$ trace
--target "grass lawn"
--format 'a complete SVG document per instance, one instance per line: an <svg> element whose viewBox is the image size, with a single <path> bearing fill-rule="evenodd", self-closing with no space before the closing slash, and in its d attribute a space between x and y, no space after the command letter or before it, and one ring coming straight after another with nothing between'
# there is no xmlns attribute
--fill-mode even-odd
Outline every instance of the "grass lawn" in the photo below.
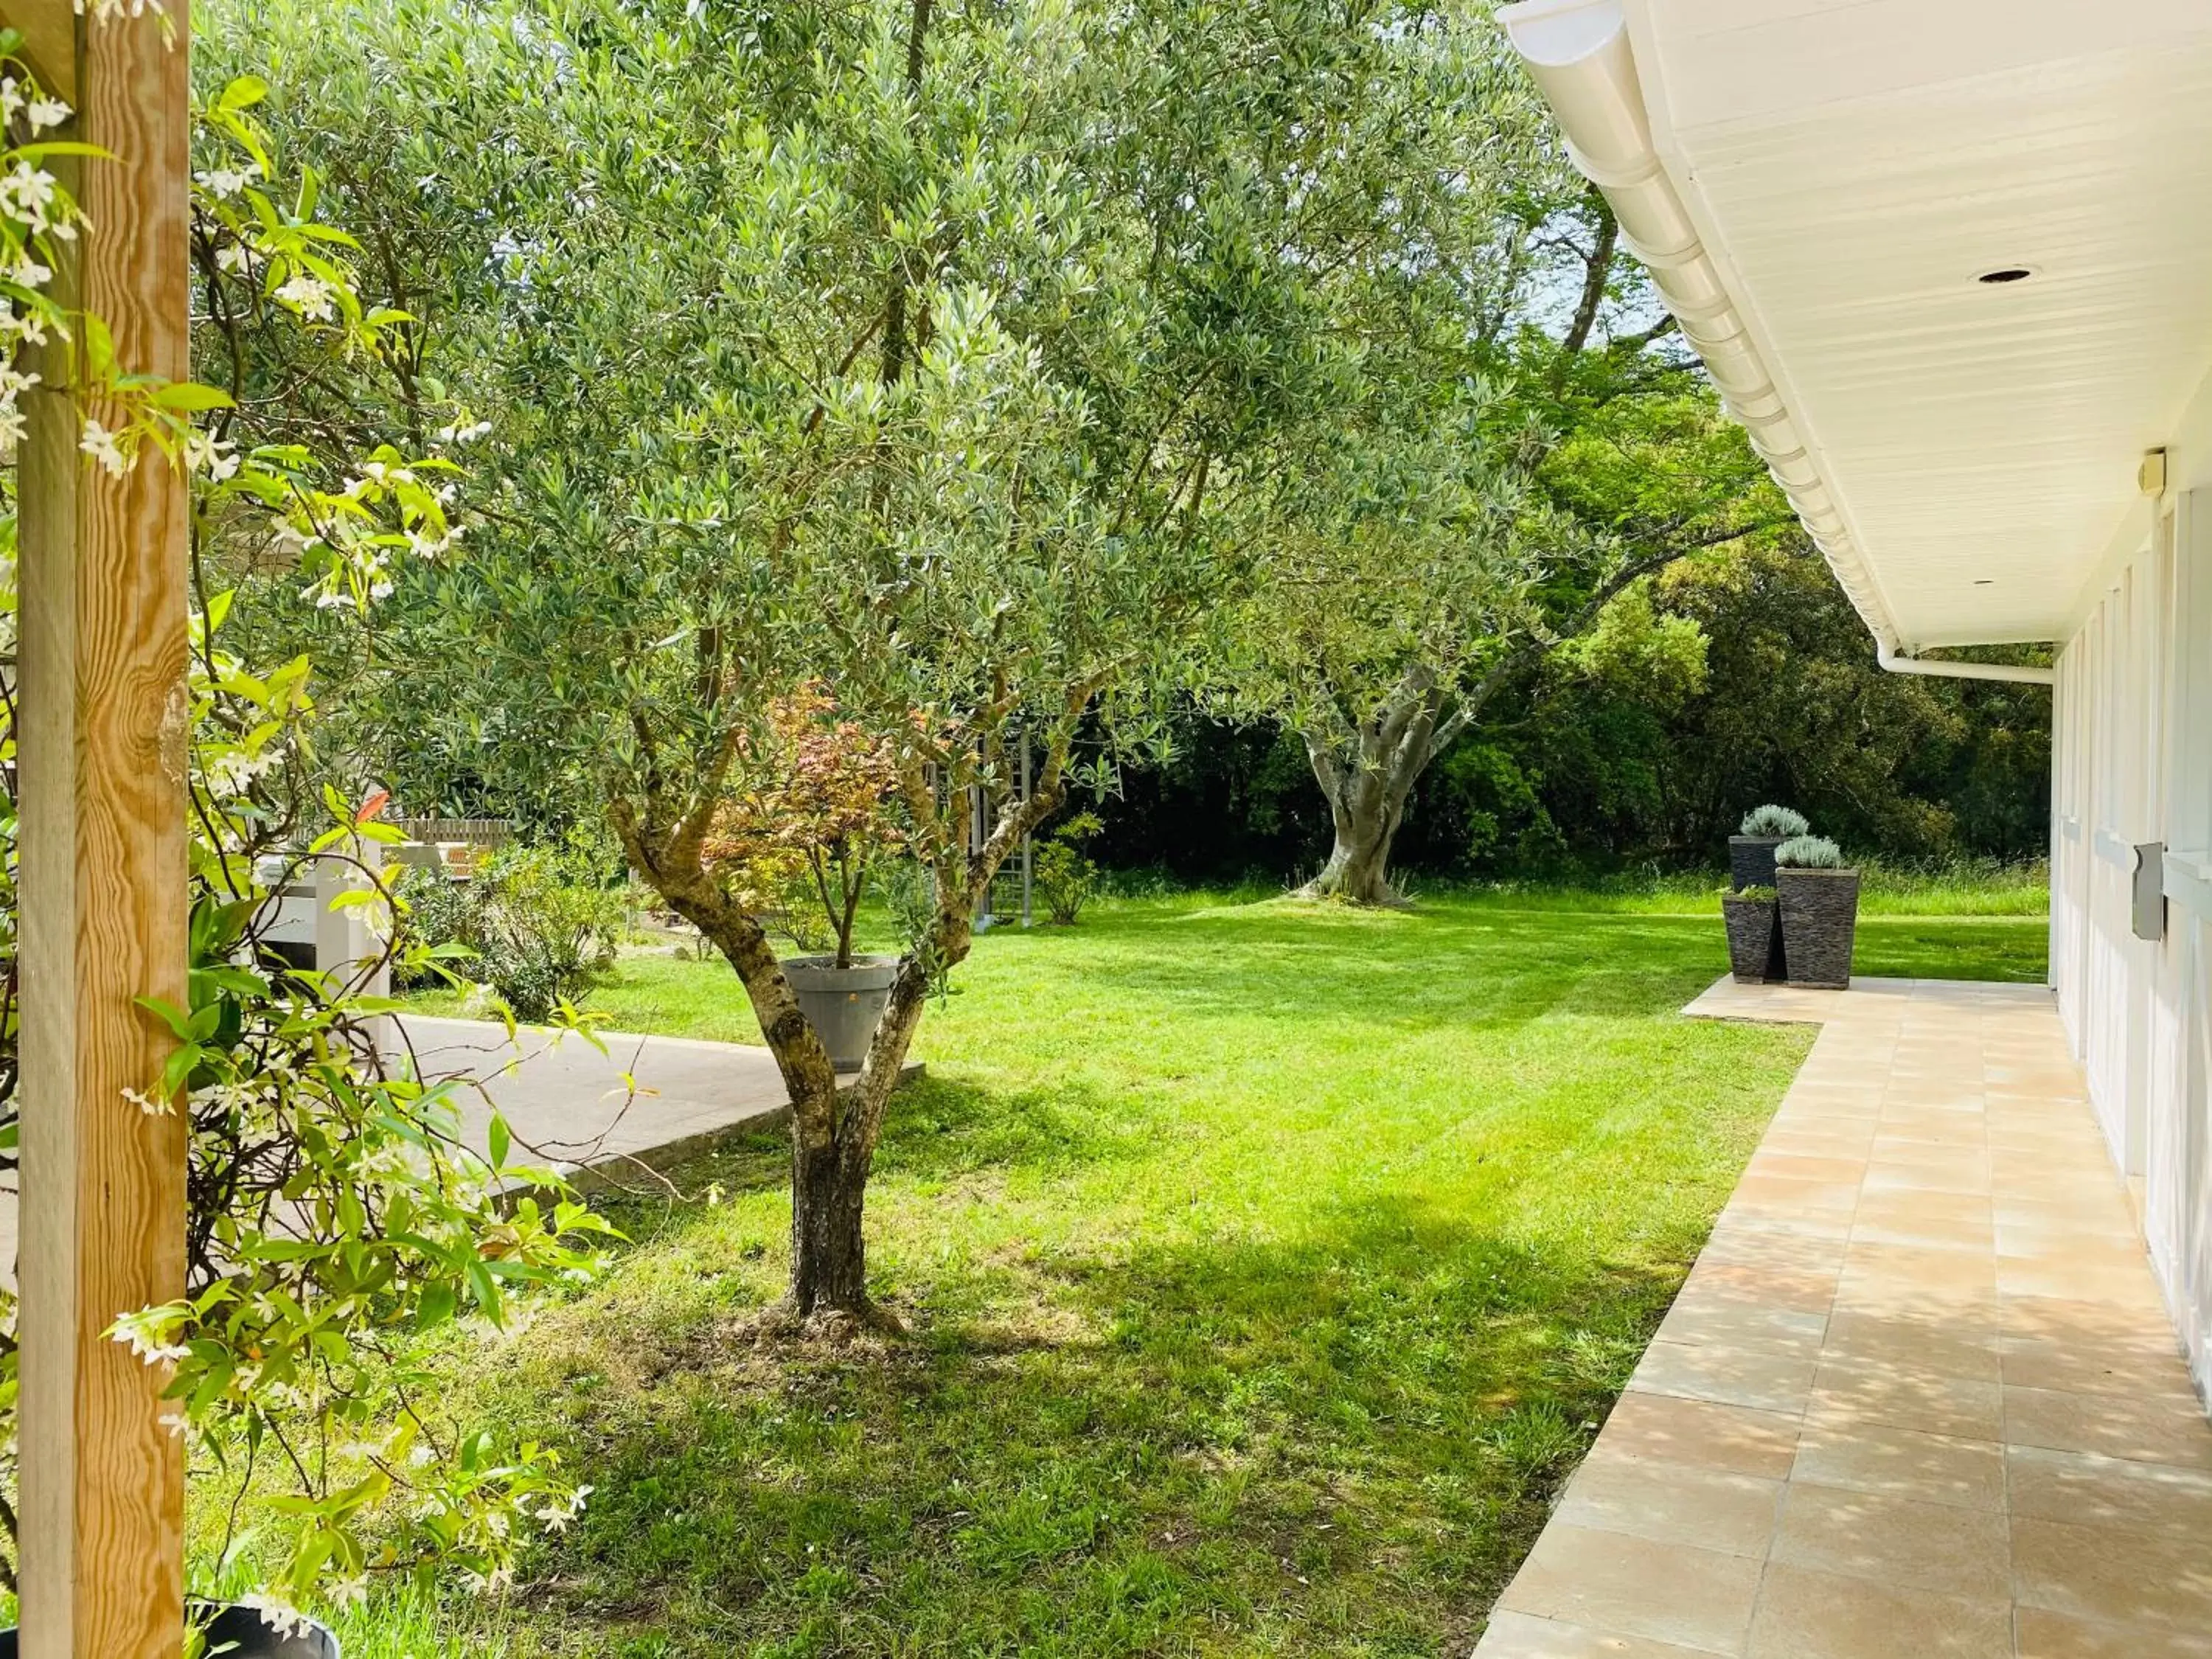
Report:
<svg viewBox="0 0 2212 1659"><path fill-rule="evenodd" d="M1076 928L990 933L921 1033L930 1074L896 1102L869 1201L872 1280L914 1328L904 1343L795 1354L744 1341L742 1322L781 1287L787 1221L781 1146L763 1139L681 1172L690 1200L616 1206L634 1242L606 1282L471 1363L454 1389L511 1425L556 1443L596 1491L586 1516L501 1606L380 1601L344 1620L349 1655L654 1656L1463 1655L1666 1307L1812 1036L1808 1030L1686 1023L1674 1011L1721 970L1716 917L1528 904L1502 896L1438 898L1405 915L1188 898L1103 906ZM1860 971L2040 978L2042 933L2033 919L1880 916L1862 928ZM733 976L716 964L638 959L593 999L622 1027L744 1039L751 1028Z"/></svg>

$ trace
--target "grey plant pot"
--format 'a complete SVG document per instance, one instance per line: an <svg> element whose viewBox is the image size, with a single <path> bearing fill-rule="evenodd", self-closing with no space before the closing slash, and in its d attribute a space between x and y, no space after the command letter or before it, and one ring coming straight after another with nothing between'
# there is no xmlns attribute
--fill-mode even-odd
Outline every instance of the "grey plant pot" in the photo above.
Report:
<svg viewBox="0 0 2212 1659"><path fill-rule="evenodd" d="M898 958L886 956L856 957L852 968L836 969L833 956L793 958L782 965L801 1010L829 1051L836 1071L848 1073L860 1071L898 969Z"/></svg>
<svg viewBox="0 0 2212 1659"><path fill-rule="evenodd" d="M287 1634L269 1625L257 1610L235 1605L214 1608L205 1629L206 1651L232 1659L340 1659L340 1644L326 1628L313 1620L305 1621L306 1628ZM18 1632L13 1629L0 1631L0 1659L15 1659L18 1650ZM210 1604L194 1601L195 1614L207 1614Z"/></svg>
<svg viewBox="0 0 2212 1659"><path fill-rule="evenodd" d="M1788 984L1820 988L1846 989L1850 983L1861 877L1856 870L1778 869L1776 878Z"/></svg>
<svg viewBox="0 0 2212 1659"><path fill-rule="evenodd" d="M1778 836L1752 836L1738 835L1729 836L1729 844L1731 884L1735 890L1772 887L1775 884L1775 850L1784 838Z"/></svg>
<svg viewBox="0 0 2212 1659"><path fill-rule="evenodd" d="M1725 895L1722 902L1728 937L1732 975L1738 982L1756 983L1782 981L1785 976L1785 960L1777 901Z"/></svg>

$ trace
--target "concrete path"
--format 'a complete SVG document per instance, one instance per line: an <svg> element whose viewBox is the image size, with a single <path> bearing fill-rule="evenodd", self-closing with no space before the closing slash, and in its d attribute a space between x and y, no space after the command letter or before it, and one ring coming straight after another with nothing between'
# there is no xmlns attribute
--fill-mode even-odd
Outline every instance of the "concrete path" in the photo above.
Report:
<svg viewBox="0 0 2212 1659"><path fill-rule="evenodd" d="M1532 1553L1498 1602L1476 1659L2212 1659L2212 1438L2048 992L2036 987L1872 980L1842 994L1720 982L1688 1007L1692 1016L1822 1024L1821 1032L1671 1311Z"/></svg>
<svg viewBox="0 0 2212 1659"><path fill-rule="evenodd" d="M407 1015L398 1022L427 1080L468 1073L489 1079L483 1091L468 1090L461 1098L471 1142L483 1148L495 1104L532 1160L573 1171L593 1168L613 1181L640 1164L659 1167L717 1135L772 1125L788 1109L788 1097L780 1072L766 1048L611 1031L597 1032L605 1052L571 1035L555 1043L544 1030L523 1028L514 1045L498 1024Z"/></svg>
<svg viewBox="0 0 2212 1659"><path fill-rule="evenodd" d="M599 1033L605 1054L573 1036L554 1046L544 1030L521 1030L518 1048L497 1024L408 1015L398 1021L428 1079L468 1073L489 1077L485 1091L465 1091L460 1101L468 1139L484 1150L494 1104L508 1121L517 1146L509 1160L552 1165L574 1176L588 1170L603 1182L627 1184L647 1167L660 1169L726 1133L773 1126L788 1109L788 1097L776 1065L765 1048L609 1031ZM0 1191L0 1285L14 1286L17 1252L17 1204L13 1188Z"/></svg>

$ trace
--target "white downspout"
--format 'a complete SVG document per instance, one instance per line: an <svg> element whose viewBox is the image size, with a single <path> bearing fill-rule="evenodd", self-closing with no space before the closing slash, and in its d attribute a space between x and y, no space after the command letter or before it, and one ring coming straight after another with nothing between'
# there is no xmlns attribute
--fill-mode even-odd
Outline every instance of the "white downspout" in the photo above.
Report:
<svg viewBox="0 0 2212 1659"><path fill-rule="evenodd" d="M1887 640L1877 638L1877 661L1887 672L1942 678L1974 679L2056 686L2056 668L1984 664L1970 662L1926 660L1898 653Z"/></svg>

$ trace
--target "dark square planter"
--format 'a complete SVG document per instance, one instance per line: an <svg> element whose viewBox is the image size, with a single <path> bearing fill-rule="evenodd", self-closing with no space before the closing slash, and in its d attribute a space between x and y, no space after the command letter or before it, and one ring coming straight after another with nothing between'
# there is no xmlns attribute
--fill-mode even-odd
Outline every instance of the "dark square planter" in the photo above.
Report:
<svg viewBox="0 0 2212 1659"><path fill-rule="evenodd" d="M1848 988L1850 975L1861 876L1856 870L1779 869L1776 877L1784 952L1789 984L1819 988Z"/></svg>
<svg viewBox="0 0 2212 1659"><path fill-rule="evenodd" d="M1722 902L1728 938L1732 975L1738 982L1753 983L1782 981L1785 974L1785 959L1777 900L1756 899L1730 894L1723 896Z"/></svg>
<svg viewBox="0 0 2212 1659"><path fill-rule="evenodd" d="M213 1607L207 1602L194 1602L195 1610L208 1617L205 1631L207 1651L223 1659L339 1659L339 1644L325 1626L310 1620L304 1630L282 1632L267 1623L258 1611L240 1606ZM0 1659L15 1659L19 1634L12 1628L0 1632Z"/></svg>
<svg viewBox="0 0 2212 1659"><path fill-rule="evenodd" d="M1784 838L1778 836L1751 836L1738 835L1729 836L1729 849L1732 886L1737 890L1772 888L1775 884L1775 851Z"/></svg>

